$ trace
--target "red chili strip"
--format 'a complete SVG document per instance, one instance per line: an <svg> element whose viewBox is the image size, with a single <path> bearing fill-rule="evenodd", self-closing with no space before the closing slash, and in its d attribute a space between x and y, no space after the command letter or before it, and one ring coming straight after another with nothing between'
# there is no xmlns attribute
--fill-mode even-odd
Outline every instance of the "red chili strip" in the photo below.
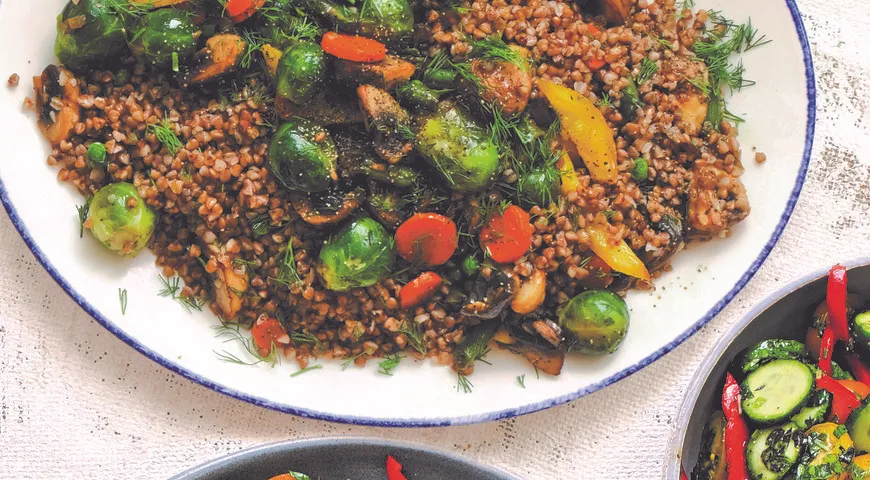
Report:
<svg viewBox="0 0 870 480"><path fill-rule="evenodd" d="M832 374L832 357L835 344L835 335L832 326L828 325L825 329L822 336L820 352L819 367L825 374L830 375Z"/></svg>
<svg viewBox="0 0 870 480"><path fill-rule="evenodd" d="M722 408L727 421L724 436L726 463L728 467L728 480L746 480L750 479L747 469L745 450L749 435L745 419L741 416L740 395L740 387L730 372L726 375L726 380L722 395Z"/></svg>
<svg viewBox="0 0 870 480"><path fill-rule="evenodd" d="M388 480L407 480L405 476L402 472L402 465L394 458L390 455L388 455L386 463L387 477Z"/></svg>
<svg viewBox="0 0 870 480"><path fill-rule="evenodd" d="M860 401L854 393L832 377L823 374L816 382L817 387L829 391L832 395L832 421L839 423L845 422L849 415L860 405Z"/></svg>
<svg viewBox="0 0 870 480"><path fill-rule="evenodd" d="M847 318L847 273L846 268L841 265L836 265L830 269L828 279L826 301L828 309L830 323L833 327L835 336L838 341L849 342L849 332Z"/></svg>
<svg viewBox="0 0 870 480"><path fill-rule="evenodd" d="M684 469L683 470L681 466L680 476L680 480L689 480L687 475Z"/></svg>
<svg viewBox="0 0 870 480"><path fill-rule="evenodd" d="M851 353L846 356L847 361L854 376L861 382L870 386L870 369L855 353Z"/></svg>

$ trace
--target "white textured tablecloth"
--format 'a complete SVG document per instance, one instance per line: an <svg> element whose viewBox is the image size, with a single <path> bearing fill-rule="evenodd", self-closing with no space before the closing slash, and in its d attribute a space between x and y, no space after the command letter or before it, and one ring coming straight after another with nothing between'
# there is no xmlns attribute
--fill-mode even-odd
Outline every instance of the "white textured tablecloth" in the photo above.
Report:
<svg viewBox="0 0 870 480"><path fill-rule="evenodd" d="M740 318L750 306L792 279L843 259L870 256L870 6L867 0L799 0L813 49L819 92L818 122L812 163L804 190L789 226L763 268L728 308L697 335L653 365L607 389L564 406L518 418L475 426L429 429L374 429L311 421L262 409L224 396L176 376L123 344L77 307L36 262L4 214L0 219L0 479L162 479L209 459L264 442L327 435L370 435L431 444L533 479L651 480L661 477L665 446L676 410L695 367L723 331Z"/></svg>

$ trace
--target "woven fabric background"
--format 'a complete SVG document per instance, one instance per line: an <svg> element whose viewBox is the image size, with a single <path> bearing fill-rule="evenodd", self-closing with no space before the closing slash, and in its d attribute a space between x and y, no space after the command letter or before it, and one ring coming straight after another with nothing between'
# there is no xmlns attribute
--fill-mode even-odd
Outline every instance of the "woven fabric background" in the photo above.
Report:
<svg viewBox="0 0 870 480"><path fill-rule="evenodd" d="M603 391L549 411L484 425L416 430L363 428L312 421L265 410L225 397L168 372L123 344L77 307L36 262L4 214L0 219L0 479L106 479L115 478L162 479L209 459L264 442L327 435L370 435L426 443L502 468L527 479L647 480L661 478L666 443L681 397L699 361L724 330L741 318L748 308L790 280L845 258L870 257L870 32L870 4L865 0L798 0L813 48L819 94L818 119L813 158L805 187L790 224L763 268L730 306L698 334L655 364Z"/></svg>

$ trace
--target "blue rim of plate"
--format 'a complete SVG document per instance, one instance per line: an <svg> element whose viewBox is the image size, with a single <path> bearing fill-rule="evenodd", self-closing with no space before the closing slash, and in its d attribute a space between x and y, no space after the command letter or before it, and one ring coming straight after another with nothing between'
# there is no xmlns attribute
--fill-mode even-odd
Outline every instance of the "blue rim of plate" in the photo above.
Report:
<svg viewBox="0 0 870 480"><path fill-rule="evenodd" d="M804 150L797 179L776 228L758 256L729 292L700 319L675 339L637 363L603 380L562 396L514 408L483 414L452 417L417 419L383 419L360 416L336 415L311 409L297 408L276 403L238 391L215 382L177 364L140 343L117 327L112 321L102 315L84 298L73 287L49 261L30 234L11 202L4 183L0 177L0 199L13 224L37 260L49 274L79 306L110 332L139 352L160 365L196 383L228 396L265 408L306 418L363 426L413 428L463 425L493 421L540 411L589 395L631 375L651 364L680 345L721 312L728 303L742 290L764 262L777 242L789 220L802 190L811 156L816 122L816 98L815 75L811 51L803 22L795 0L784 0L791 14L801 47L805 70L808 107Z"/></svg>

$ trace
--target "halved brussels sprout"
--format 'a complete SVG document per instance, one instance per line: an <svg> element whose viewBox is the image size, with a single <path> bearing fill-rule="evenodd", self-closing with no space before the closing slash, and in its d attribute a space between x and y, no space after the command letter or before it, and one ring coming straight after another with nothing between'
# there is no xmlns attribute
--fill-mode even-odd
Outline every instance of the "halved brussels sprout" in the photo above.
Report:
<svg viewBox="0 0 870 480"><path fill-rule="evenodd" d="M332 181L337 179L336 165L337 155L333 140L324 128L306 119L295 117L286 122L276 131L269 147L268 154L272 172L287 189L309 192L316 192L328 189Z"/></svg>
<svg viewBox="0 0 870 480"><path fill-rule="evenodd" d="M348 289L373 285L388 277L395 261L394 240L379 222L367 217L363 217L353 221L326 242L321 249L317 271L325 287L331 290L343 291Z"/></svg>
<svg viewBox="0 0 870 480"><path fill-rule="evenodd" d="M196 52L197 42L200 33L192 20L190 14L174 8L164 8L144 14L132 31L130 46L135 54L154 65L164 67L177 67L179 63L183 63Z"/></svg>
<svg viewBox="0 0 870 480"><path fill-rule="evenodd" d="M139 194L135 186L129 183L122 182L106 185L97 191L91 201L85 225L101 243L109 249L118 253L123 256L135 256L141 249L145 247L152 235L156 221L156 215L146 204Z"/></svg>
<svg viewBox="0 0 870 480"><path fill-rule="evenodd" d="M420 119L420 127L416 137L417 151L439 171L451 189L458 191L478 191L488 186L499 165L498 149L485 129L469 114L451 103L443 102L436 113Z"/></svg>
<svg viewBox="0 0 870 480"><path fill-rule="evenodd" d="M301 41L292 45L283 52L279 61L276 74L276 90L279 95L295 103L300 103L309 99L321 89L325 80L326 66L326 57L320 45L309 41Z"/></svg>
<svg viewBox="0 0 870 480"><path fill-rule="evenodd" d="M70 0L57 19L57 35L54 47L55 53L61 63L69 67L79 68L88 64L102 62L123 52L127 47L124 19L103 0Z"/></svg>
<svg viewBox="0 0 870 480"><path fill-rule="evenodd" d="M558 311L559 325L570 330L576 340L570 348L585 354L594 355L609 354L615 352L619 348L626 336L629 325L629 314L625 301L615 293L605 290L590 290L576 296Z"/></svg>

